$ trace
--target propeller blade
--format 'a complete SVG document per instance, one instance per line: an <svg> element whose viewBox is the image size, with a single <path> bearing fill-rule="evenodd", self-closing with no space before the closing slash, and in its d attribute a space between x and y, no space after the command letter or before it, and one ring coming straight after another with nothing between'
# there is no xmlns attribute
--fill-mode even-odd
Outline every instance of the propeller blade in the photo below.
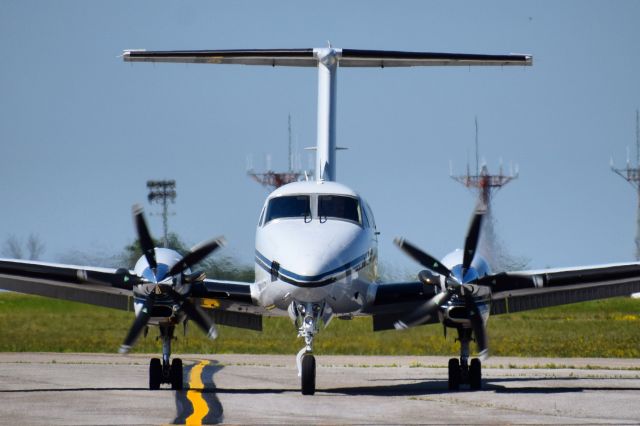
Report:
<svg viewBox="0 0 640 426"><path fill-rule="evenodd" d="M223 237L219 237L201 243L193 247L190 252L185 255L182 259L172 266L168 273L169 276L173 276L198 263L220 247L226 243Z"/></svg>
<svg viewBox="0 0 640 426"><path fill-rule="evenodd" d="M488 342L488 338L484 322L475 299L471 293L465 292L465 303L470 315L470 319L474 335L478 349L478 357L482 360L488 358L489 353Z"/></svg>
<svg viewBox="0 0 640 426"><path fill-rule="evenodd" d="M119 349L119 353L124 354L129 353L133 345L141 333L147 325L151 316L151 311L154 305L155 299L154 293L150 293L146 300L143 307L135 319L123 343Z"/></svg>
<svg viewBox="0 0 640 426"><path fill-rule="evenodd" d="M462 269L462 277L463 279L473 260L476 251L480 236L482 221L486 211L479 208L477 208L472 219L465 241Z"/></svg>
<svg viewBox="0 0 640 426"><path fill-rule="evenodd" d="M155 256L155 246L145 220L142 206L136 203L133 208L134 221L138 236L139 241L144 255L155 276L157 269L157 262Z"/></svg>
<svg viewBox="0 0 640 426"><path fill-rule="evenodd" d="M426 268L437 273L446 276L450 276L451 272L448 268L443 265L436 259L402 238L397 238L393 240L397 246L416 261Z"/></svg>
<svg viewBox="0 0 640 426"><path fill-rule="evenodd" d="M414 326L423 324L431 318L440 307L448 302L452 295L449 291L445 291L439 293L421 305L408 315L402 319L395 322L393 326L397 329L405 329Z"/></svg>
<svg viewBox="0 0 640 426"><path fill-rule="evenodd" d="M201 310L202 309L195 305L187 298L176 292L175 290L171 289L170 291L173 297L181 302L181 307L189 319L196 323L205 333L212 340L217 338L218 334L213 320Z"/></svg>

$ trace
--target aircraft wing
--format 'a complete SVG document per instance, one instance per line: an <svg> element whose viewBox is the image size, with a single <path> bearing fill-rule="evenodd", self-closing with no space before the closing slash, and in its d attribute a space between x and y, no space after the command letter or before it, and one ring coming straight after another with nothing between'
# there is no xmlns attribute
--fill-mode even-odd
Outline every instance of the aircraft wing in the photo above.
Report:
<svg viewBox="0 0 640 426"><path fill-rule="evenodd" d="M552 269L503 273L486 277L481 281L492 284L493 289L491 314L503 314L560 305L621 296L628 296L634 293L640 292L640 263L628 263L586 267Z"/></svg>
<svg viewBox="0 0 640 426"><path fill-rule="evenodd" d="M123 60L129 62L163 62L186 63L215 64L231 64L281 66L314 67L318 65L317 52L321 49L306 48L302 49L253 49L231 50L188 50L166 51L128 50L123 51ZM449 66L453 65L468 66L504 66L517 65L528 66L532 65L532 56L520 54L496 55L449 53L392 51L351 49L336 49L338 53L337 57L340 67L383 67L436 66Z"/></svg>
<svg viewBox="0 0 640 426"><path fill-rule="evenodd" d="M491 315L497 315L593 300L624 296L640 292L640 263L624 263L598 266L550 269L501 273L485 277L478 282L492 287ZM436 294L434 286L426 286L419 282L378 284L375 295L361 314L372 315L374 331L392 329L396 321ZM431 318L423 324L438 322L438 318Z"/></svg>
<svg viewBox="0 0 640 426"><path fill-rule="evenodd" d="M29 261L4 259L0 259L0 289L84 303L133 312L133 298L132 286L123 282L122 273L114 269ZM191 295L201 307L208 311L219 324L255 329L261 329L261 319L264 309L254 305L251 296L251 283L206 279L203 284L194 284Z"/></svg>
<svg viewBox="0 0 640 426"><path fill-rule="evenodd" d="M129 311L133 311L133 294L130 286L118 282L117 269L89 267L30 261L0 259L0 289L73 301Z"/></svg>

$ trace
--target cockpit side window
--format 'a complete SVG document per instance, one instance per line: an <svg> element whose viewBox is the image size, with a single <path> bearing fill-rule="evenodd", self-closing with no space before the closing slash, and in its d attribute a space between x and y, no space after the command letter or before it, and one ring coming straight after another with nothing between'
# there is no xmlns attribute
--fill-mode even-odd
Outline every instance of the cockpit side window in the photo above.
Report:
<svg viewBox="0 0 640 426"><path fill-rule="evenodd" d="M364 226L367 228L373 227L372 226L368 217L368 213L366 207L363 209L361 208L362 217ZM361 204L362 206L362 202L361 200Z"/></svg>
<svg viewBox="0 0 640 426"><path fill-rule="evenodd" d="M368 219L371 224L372 228L377 229L374 217L371 209L369 205L365 201L364 205L365 209Z"/></svg>
<svg viewBox="0 0 640 426"><path fill-rule="evenodd" d="M282 218L287 218L310 217L310 197L307 195L297 195L293 196L283 196L274 198L269 201L265 221L267 223L272 220Z"/></svg>
<svg viewBox="0 0 640 426"><path fill-rule="evenodd" d="M356 222L360 224L362 223L360 207L358 199L346 196L328 195L320 195L318 198L318 215L321 219L330 217L348 220Z"/></svg>

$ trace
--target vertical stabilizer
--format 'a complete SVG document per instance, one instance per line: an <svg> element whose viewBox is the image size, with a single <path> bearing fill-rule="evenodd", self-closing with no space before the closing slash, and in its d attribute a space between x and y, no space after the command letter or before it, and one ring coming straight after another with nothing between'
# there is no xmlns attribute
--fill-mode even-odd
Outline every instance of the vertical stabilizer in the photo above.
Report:
<svg viewBox="0 0 640 426"><path fill-rule="evenodd" d="M317 120L316 164L315 171L316 181L332 181L336 179L336 94L338 59L341 53L339 49L329 48L319 48L313 50L318 60L318 87Z"/></svg>

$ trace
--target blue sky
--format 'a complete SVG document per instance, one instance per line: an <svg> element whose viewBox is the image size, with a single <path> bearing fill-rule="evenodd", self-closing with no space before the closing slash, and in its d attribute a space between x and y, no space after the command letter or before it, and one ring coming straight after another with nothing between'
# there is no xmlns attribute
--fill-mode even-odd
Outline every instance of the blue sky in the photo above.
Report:
<svg viewBox="0 0 640 426"><path fill-rule="evenodd" d="M12 234L24 239L33 232L46 243L45 260L58 260L69 251L116 253L134 238L130 205L145 202L147 179L176 179L178 196L169 226L190 243L224 233L230 243L225 252L246 263L252 263L255 225L267 191L245 176L247 155L259 169L270 152L274 168L287 168L287 115L291 112L296 143L302 147L316 144L316 71L309 69L163 64L126 64L118 57L123 49L206 49L320 47L330 40L335 47L478 53L532 53L535 66L528 68L476 68L342 69L338 77L338 144L350 148L338 154L338 180L356 189L371 203L381 232L380 258L395 268L412 270L415 266L391 244L394 236L405 236L438 257L461 245L475 198L449 178L449 160L460 173L473 153L474 116L479 116L481 157L496 171L500 158L519 164L521 177L496 196L494 207L499 237L514 255L528 257L532 267L565 266L633 260L637 200L631 187L609 170L610 156L622 167L628 146L635 152L635 111L640 104L640 1L513 2L509 1L324 1L111 2L3 0L0 4L0 195L1 205L0 242ZM149 218L154 235L161 235L161 218Z"/></svg>

